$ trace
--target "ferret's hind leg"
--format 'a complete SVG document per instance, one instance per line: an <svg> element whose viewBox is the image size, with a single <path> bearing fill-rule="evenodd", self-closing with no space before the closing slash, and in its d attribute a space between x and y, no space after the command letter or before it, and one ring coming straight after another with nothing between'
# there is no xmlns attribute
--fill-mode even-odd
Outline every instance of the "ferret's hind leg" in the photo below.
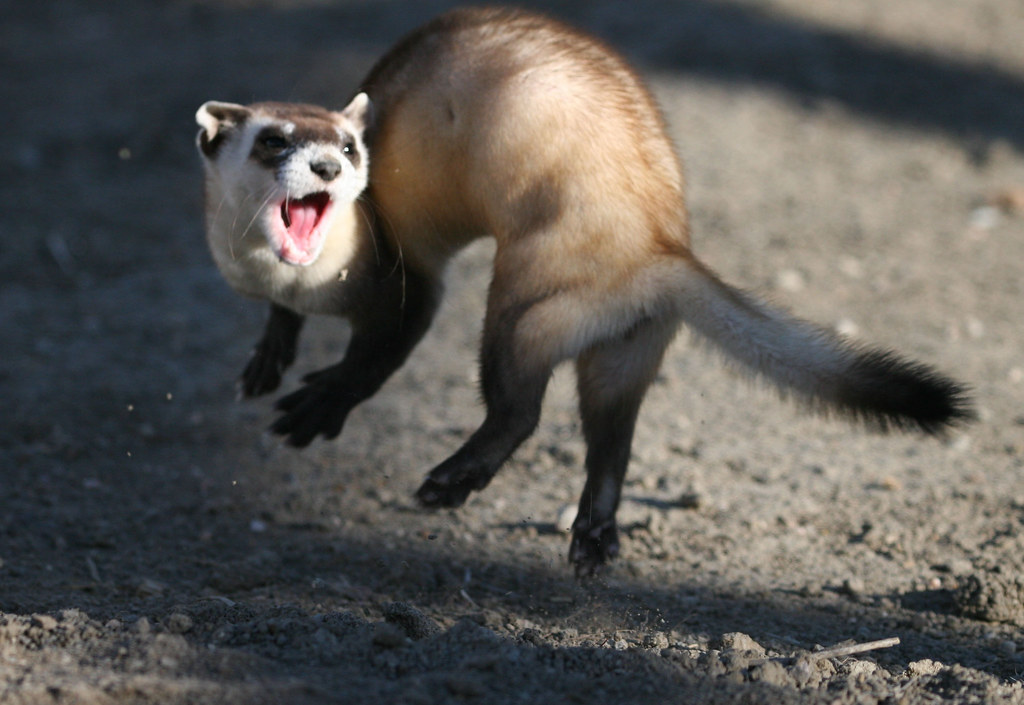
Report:
<svg viewBox="0 0 1024 705"><path fill-rule="evenodd" d="M523 351L520 342L524 316L536 302L498 308L491 299L486 321L481 356L481 386L486 408L486 419L458 451L431 471L417 493L418 500L427 507L457 507L463 504L471 491L485 487L515 450L535 429L539 421L543 398L553 367L538 351Z"/></svg>
<svg viewBox="0 0 1024 705"><path fill-rule="evenodd" d="M569 558L578 576L589 576L618 554L619 544L615 517L630 456L632 439L640 405L659 368L665 350L675 332L675 326L668 322L647 320L617 340L600 344L582 353L577 360L577 380L584 436L587 444L586 466L587 478L574 523Z"/></svg>

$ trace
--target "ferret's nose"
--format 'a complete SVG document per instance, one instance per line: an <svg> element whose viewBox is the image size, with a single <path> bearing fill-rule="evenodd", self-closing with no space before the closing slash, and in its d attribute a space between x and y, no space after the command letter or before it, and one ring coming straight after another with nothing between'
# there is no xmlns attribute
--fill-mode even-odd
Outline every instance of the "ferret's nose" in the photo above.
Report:
<svg viewBox="0 0 1024 705"><path fill-rule="evenodd" d="M311 170L323 180L329 182L335 179L341 171L341 163L333 159L325 159L327 158L310 163Z"/></svg>

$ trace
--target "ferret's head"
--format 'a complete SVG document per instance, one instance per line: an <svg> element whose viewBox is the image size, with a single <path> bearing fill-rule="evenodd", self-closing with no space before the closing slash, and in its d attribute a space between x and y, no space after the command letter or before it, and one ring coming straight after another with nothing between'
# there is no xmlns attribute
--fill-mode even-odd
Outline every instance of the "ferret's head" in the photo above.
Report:
<svg viewBox="0 0 1024 705"><path fill-rule="evenodd" d="M345 109L337 113L312 105L281 103L259 103L247 106L212 101L201 105L195 117L201 128L196 143L205 163L208 209L221 225L237 232L221 233L244 247L269 247L279 261L293 265L310 265L318 259L337 207L351 204L367 186L368 158L362 135L369 119L370 105L367 95L361 92ZM251 237L255 230L263 239Z"/></svg>

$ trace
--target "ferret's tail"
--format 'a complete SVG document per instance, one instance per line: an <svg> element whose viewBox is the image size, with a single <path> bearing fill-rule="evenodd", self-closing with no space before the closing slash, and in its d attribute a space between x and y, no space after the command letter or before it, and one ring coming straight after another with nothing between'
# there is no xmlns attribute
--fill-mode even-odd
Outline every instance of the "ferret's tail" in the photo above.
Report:
<svg viewBox="0 0 1024 705"><path fill-rule="evenodd" d="M726 284L700 263L692 260L683 267L681 296L677 299L682 320L746 370L773 382L784 396L791 395L809 404L815 410L848 416L882 430L919 430L934 435L950 427L974 417L964 387L925 364L911 361L889 351L858 346L825 329L770 306Z"/></svg>

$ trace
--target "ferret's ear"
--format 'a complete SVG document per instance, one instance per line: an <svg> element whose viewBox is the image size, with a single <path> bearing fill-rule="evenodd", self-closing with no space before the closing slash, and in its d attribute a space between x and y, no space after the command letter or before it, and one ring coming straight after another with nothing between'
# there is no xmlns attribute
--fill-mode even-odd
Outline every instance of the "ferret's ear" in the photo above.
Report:
<svg viewBox="0 0 1024 705"><path fill-rule="evenodd" d="M196 114L196 120L201 129L197 137L197 144L200 150L206 157L213 158L221 145L227 132L240 126L251 116L251 109L238 104L213 101L208 101L199 108Z"/></svg>
<svg viewBox="0 0 1024 705"><path fill-rule="evenodd" d="M364 131L371 127L373 120L373 111L371 102L368 96L364 91L355 96L348 106L343 109L339 114L356 128Z"/></svg>

